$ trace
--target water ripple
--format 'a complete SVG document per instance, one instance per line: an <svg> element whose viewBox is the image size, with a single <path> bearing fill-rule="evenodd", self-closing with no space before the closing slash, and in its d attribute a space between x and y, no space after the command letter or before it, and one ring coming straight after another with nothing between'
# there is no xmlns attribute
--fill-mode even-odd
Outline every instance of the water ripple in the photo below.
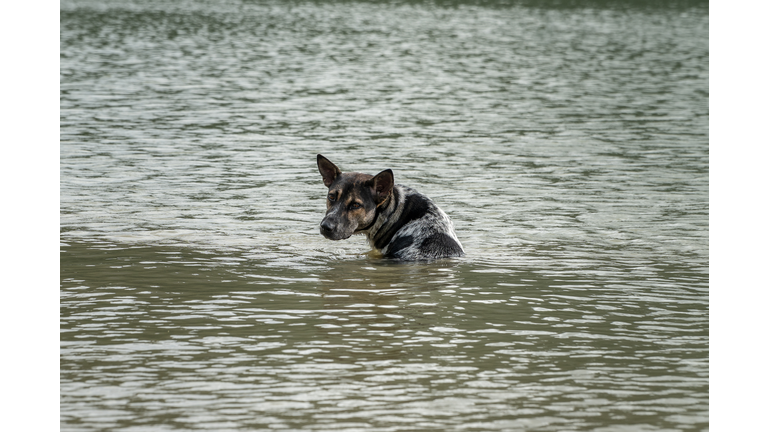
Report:
<svg viewBox="0 0 768 432"><path fill-rule="evenodd" d="M375 4L368 2L102 2L94 0L65 0L61 5L61 349L61 430L542 430L700 430L708 428L708 9L685 3L667 7L642 5L536 6L450 2ZM326 154L344 169L373 173L392 167L397 181L427 193L452 217L468 255L461 260L402 265L371 257L362 237L331 243L316 232L326 204L314 160L316 152Z"/></svg>

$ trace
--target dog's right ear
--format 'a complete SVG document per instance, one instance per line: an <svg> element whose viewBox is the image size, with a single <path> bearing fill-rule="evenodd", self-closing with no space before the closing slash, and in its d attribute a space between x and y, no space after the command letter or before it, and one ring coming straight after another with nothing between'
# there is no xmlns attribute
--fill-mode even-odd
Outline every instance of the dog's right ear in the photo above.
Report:
<svg viewBox="0 0 768 432"><path fill-rule="evenodd" d="M334 164L329 160L320 154L317 154L317 161L318 167L323 179L324 184L326 187L330 187L334 180L341 174L341 170Z"/></svg>
<svg viewBox="0 0 768 432"><path fill-rule="evenodd" d="M386 169L375 176L369 181L377 205L385 201L392 191L394 183L393 173L391 169Z"/></svg>

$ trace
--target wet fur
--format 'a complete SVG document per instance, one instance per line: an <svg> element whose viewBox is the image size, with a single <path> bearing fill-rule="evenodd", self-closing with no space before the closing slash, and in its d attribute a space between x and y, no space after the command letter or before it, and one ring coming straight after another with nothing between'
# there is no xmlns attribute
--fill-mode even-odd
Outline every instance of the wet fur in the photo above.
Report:
<svg viewBox="0 0 768 432"><path fill-rule="evenodd" d="M328 190L326 215L320 225L321 234L332 240L346 239L354 234L364 234L373 248L380 251L385 257L407 260L427 260L462 256L464 252L448 216L427 197L408 187L394 184L392 170L384 170L375 176L359 173L343 173L332 162L318 154L318 167Z"/></svg>

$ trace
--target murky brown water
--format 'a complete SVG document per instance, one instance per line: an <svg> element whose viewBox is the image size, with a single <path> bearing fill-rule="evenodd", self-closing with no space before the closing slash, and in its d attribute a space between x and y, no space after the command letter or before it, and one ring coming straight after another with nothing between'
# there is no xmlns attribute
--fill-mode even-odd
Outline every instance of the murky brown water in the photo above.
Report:
<svg viewBox="0 0 768 432"><path fill-rule="evenodd" d="M708 12L706 7L537 7L428 3L379 5L361 2L125 2L117 5L83 1L61 3L61 430L420 430L655 431L708 429ZM428 194L452 217L467 257L428 264L400 264L370 257L363 237L332 243L318 234L326 194L314 161L320 152L344 169L373 173L392 167L396 181Z"/></svg>

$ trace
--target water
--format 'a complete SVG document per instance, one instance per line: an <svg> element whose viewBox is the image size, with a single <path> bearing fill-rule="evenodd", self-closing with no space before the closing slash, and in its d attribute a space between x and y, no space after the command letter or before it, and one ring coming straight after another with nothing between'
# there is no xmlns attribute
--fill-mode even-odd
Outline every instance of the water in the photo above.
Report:
<svg viewBox="0 0 768 432"><path fill-rule="evenodd" d="M414 430L659 431L708 429L708 11L706 5L661 6L641 3L525 4L314 2L125 2L65 1L61 3L61 344L60 405L62 430ZM314 160L321 152L344 170L374 173L391 167L397 181L429 195L452 217L467 257L431 263L401 264L372 257L362 236L331 243L318 233L326 194Z"/></svg>

